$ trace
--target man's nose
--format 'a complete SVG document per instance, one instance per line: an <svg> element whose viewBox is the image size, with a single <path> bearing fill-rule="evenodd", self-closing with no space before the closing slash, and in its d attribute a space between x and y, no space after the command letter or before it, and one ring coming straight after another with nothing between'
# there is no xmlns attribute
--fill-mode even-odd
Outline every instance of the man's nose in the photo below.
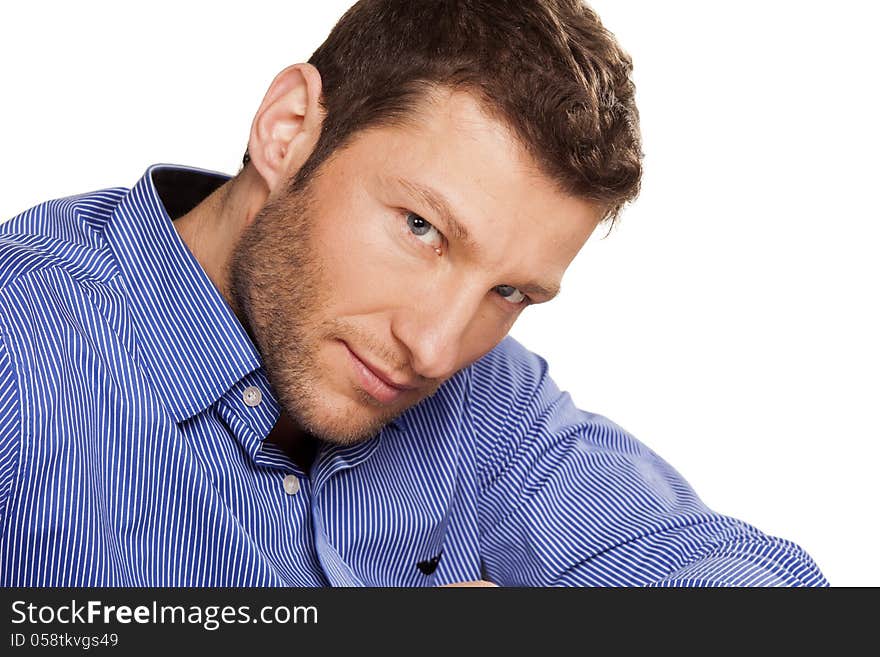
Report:
<svg viewBox="0 0 880 657"><path fill-rule="evenodd" d="M412 367L417 375L430 379L446 379L455 372L460 361L466 334L471 327L486 294L481 288L459 289L441 295L435 289L432 293L414 301L410 307L402 310L393 327L394 334L410 351L412 358Z"/></svg>

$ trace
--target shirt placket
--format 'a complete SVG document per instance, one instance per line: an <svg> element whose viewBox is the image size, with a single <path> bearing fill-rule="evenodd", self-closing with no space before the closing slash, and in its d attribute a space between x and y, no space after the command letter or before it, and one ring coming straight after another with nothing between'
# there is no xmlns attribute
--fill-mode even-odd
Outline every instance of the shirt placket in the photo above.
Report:
<svg viewBox="0 0 880 657"><path fill-rule="evenodd" d="M271 386L262 370L257 370L235 384L219 402L221 415L231 424L230 428L255 465L272 471L270 476L277 491L292 503L305 505L308 516L313 516L313 503L312 486L307 474L276 445L265 442L265 438L274 426L280 413L280 408L271 390ZM302 555L314 559L321 553L316 540L316 554ZM316 562L324 568L319 558Z"/></svg>
<svg viewBox="0 0 880 657"><path fill-rule="evenodd" d="M324 504L329 503L322 494L327 482L334 476L345 470L357 467L369 458L377 450L382 433L365 443L343 448L324 444L319 451L312 469L312 485L313 491L311 512L314 532L314 539L318 557L325 575L333 587L362 587L366 584L352 569L339 553L325 527L323 517Z"/></svg>

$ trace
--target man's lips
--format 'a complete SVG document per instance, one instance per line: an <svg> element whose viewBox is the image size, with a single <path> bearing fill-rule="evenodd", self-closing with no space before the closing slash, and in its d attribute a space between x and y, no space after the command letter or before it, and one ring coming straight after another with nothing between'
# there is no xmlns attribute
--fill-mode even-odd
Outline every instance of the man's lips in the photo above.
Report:
<svg viewBox="0 0 880 657"><path fill-rule="evenodd" d="M354 369L362 388L375 399L386 404L393 403L409 390L413 390L417 387L408 382L397 382L380 368L371 364L357 353L345 342L341 341L349 355Z"/></svg>

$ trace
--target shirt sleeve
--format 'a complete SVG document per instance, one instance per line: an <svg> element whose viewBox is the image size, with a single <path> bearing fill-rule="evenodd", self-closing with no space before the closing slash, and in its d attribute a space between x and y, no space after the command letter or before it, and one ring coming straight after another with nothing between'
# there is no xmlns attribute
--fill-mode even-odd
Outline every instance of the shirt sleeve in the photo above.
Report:
<svg viewBox="0 0 880 657"><path fill-rule="evenodd" d="M485 578L505 586L823 586L829 585L809 554L791 541L766 535L748 523L710 511L676 470L618 425L603 416L577 409L568 394L560 391L549 376L546 362L509 338L471 369L472 420L478 457L480 545Z"/></svg>
<svg viewBox="0 0 880 657"><path fill-rule="evenodd" d="M6 507L11 494L19 459L21 428L19 397L15 372L6 343L6 337L0 329L0 537L3 533L6 525Z"/></svg>

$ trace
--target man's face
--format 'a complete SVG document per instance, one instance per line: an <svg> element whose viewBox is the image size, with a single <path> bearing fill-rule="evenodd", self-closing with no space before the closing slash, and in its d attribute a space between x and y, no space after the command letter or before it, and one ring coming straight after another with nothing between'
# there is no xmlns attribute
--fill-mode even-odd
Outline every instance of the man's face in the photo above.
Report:
<svg viewBox="0 0 880 657"><path fill-rule="evenodd" d="M501 124L485 115L470 94L447 92L425 107L415 127L365 130L321 166L301 194L271 196L237 243L230 270L233 293L248 323L282 407L298 425L321 440L348 445L369 438L406 409L435 392L445 380L492 349L504 337L525 307L550 300L546 292L559 285L564 271L595 228L601 210L595 205L563 195L534 165ZM452 225L420 190L429 187L444 200L459 226Z"/></svg>

